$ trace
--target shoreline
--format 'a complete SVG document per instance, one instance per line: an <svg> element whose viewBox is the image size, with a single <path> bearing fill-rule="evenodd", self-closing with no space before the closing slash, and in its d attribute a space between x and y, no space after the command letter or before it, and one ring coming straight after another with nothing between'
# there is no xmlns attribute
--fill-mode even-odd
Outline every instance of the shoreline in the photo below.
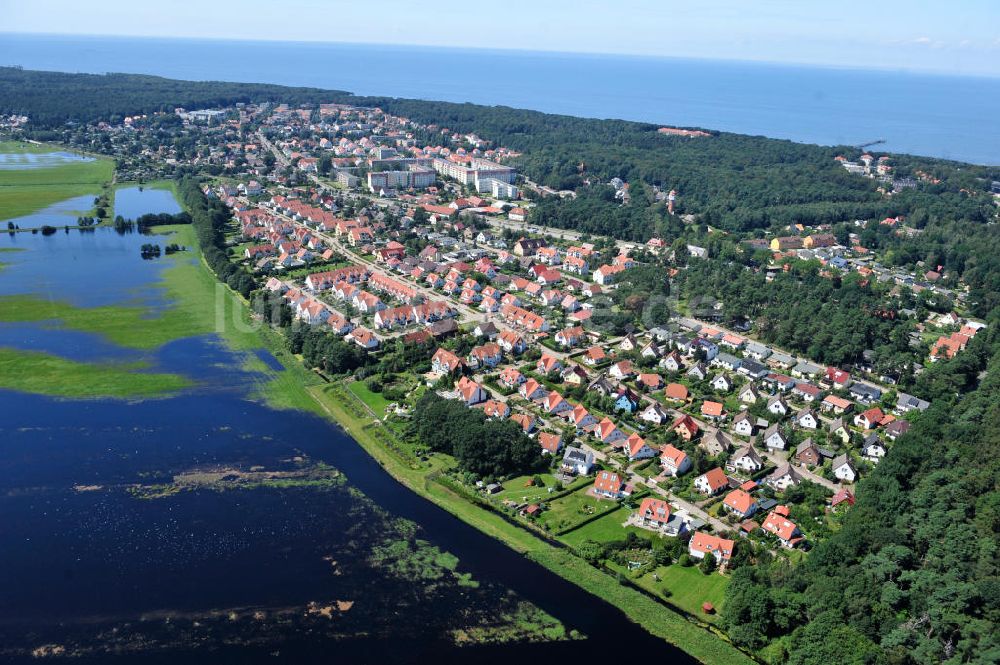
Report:
<svg viewBox="0 0 1000 665"><path fill-rule="evenodd" d="M434 503L462 521L505 545L621 611L627 618L701 662L708 663L757 663L753 657L732 645L719 629L711 628L687 618L680 609L666 604L630 584L625 585L575 555L569 546L557 546L524 528L512 524L499 515L476 505L437 482L424 470L411 468L367 432L366 426L376 422L352 415L331 400L325 400L317 394L323 386L306 389L329 419L371 456L390 476L416 494Z"/></svg>

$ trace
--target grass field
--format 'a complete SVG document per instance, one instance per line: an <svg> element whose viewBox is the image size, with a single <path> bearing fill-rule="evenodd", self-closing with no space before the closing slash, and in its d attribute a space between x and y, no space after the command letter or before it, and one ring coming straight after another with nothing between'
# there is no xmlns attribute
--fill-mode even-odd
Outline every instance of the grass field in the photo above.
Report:
<svg viewBox="0 0 1000 665"><path fill-rule="evenodd" d="M98 195L103 184L112 181L115 166L112 159L100 157L93 161L65 164L52 167L0 170L0 220L28 215L52 204L73 197L88 194ZM39 145L15 142L1 142L0 154L48 153L61 150L58 146Z"/></svg>
<svg viewBox="0 0 1000 665"><path fill-rule="evenodd" d="M348 389L362 401L376 416L380 417L384 415L387 406L390 402L384 398L381 394L373 392L367 386L364 381L355 381L348 384Z"/></svg>
<svg viewBox="0 0 1000 665"><path fill-rule="evenodd" d="M43 353L0 347L0 388L50 395L69 397L144 397L176 391L191 385L190 381L176 374L142 372L145 366L138 363L123 364L117 363L82 363Z"/></svg>
<svg viewBox="0 0 1000 665"><path fill-rule="evenodd" d="M539 522L546 525L554 532L562 531L591 518L600 513L614 507L615 503L608 500L599 500L586 494L591 484L587 484L574 492L550 502L549 507L539 518Z"/></svg>
<svg viewBox="0 0 1000 665"><path fill-rule="evenodd" d="M592 540L600 542L607 542L613 540L620 540L625 538L629 530L633 530L642 535L647 535L640 529L631 527L627 529L622 526L631 512L628 508L620 507L619 509L569 532L561 536L559 539L575 547L587 540Z"/></svg>
<svg viewBox="0 0 1000 665"><path fill-rule="evenodd" d="M659 567L635 581L640 585L657 592L664 588L670 591L669 602L694 615L701 616L707 621L714 621L714 616L703 615L702 608L703 602L710 602L715 607L716 613L720 611L724 602L726 588L729 582L729 577L715 573L706 576L695 566L685 567L674 564L668 567ZM659 583L653 579L654 572L660 579Z"/></svg>

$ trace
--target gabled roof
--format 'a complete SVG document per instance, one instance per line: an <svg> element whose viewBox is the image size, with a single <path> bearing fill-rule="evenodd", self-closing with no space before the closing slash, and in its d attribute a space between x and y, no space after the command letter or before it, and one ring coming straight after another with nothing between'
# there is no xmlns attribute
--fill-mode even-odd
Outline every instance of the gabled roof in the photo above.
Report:
<svg viewBox="0 0 1000 665"><path fill-rule="evenodd" d="M715 467L702 475L701 478L704 478L710 488L713 492L727 486L729 482L728 478L723 470L719 467Z"/></svg>

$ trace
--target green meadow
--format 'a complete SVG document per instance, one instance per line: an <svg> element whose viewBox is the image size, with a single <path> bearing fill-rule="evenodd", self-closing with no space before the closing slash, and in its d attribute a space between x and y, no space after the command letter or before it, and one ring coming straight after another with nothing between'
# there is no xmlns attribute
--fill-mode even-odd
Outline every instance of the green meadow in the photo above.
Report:
<svg viewBox="0 0 1000 665"><path fill-rule="evenodd" d="M275 408L296 408L317 412L320 408L306 391L306 386L319 384L322 379L307 370L285 350L283 339L276 332L253 325L247 304L225 286L218 283L202 260L192 226L158 226L157 231L189 249L160 259L170 264L163 270L160 283L169 305L152 317L146 307L125 305L80 307L67 302L53 301L29 295L0 296L0 322L43 322L47 325L98 335L119 346L151 352L168 342L186 337L217 333L229 348L241 353L243 369L253 372L253 395ZM46 380L35 379L23 371L25 363L15 363L11 355L29 356L28 352L9 350L4 368L12 371L3 387L63 396L147 396L156 392L173 391L185 386L173 379L156 381L137 379L133 368L100 364L83 364L92 370L105 367L101 383L78 383L82 369L69 361L61 364L50 362L46 370ZM266 348L286 369L282 371L272 370L252 352ZM76 387L60 386L59 371L65 372L65 383L73 382ZM37 356L30 356L32 362L45 360Z"/></svg>
<svg viewBox="0 0 1000 665"><path fill-rule="evenodd" d="M83 363L44 353L0 347L0 388L65 397L85 398L92 397L111 397L115 398L144 397L177 391L192 385L189 380L177 374L142 372L148 365L141 363Z"/></svg>
<svg viewBox="0 0 1000 665"><path fill-rule="evenodd" d="M0 169L0 220L24 216L69 198L89 194L99 194L103 185L111 181L114 174L114 160L99 156L94 161L63 164L44 168ZM57 146L41 145L19 142L0 142L0 154L23 154L30 153L41 154L60 150ZM82 209L81 214L90 212Z"/></svg>

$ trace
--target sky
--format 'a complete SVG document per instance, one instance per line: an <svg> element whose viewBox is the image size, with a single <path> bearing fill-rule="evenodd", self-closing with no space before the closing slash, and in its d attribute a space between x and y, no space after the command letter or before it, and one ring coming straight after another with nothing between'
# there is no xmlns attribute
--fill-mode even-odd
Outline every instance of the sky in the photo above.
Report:
<svg viewBox="0 0 1000 665"><path fill-rule="evenodd" d="M75 34L298 41L350 42L458 47L471 47L704 58L920 71L1000 77L1000 0L617 0L500 0L495 2L388 0L213 0L152 2L148 0L0 0L0 32Z"/></svg>

